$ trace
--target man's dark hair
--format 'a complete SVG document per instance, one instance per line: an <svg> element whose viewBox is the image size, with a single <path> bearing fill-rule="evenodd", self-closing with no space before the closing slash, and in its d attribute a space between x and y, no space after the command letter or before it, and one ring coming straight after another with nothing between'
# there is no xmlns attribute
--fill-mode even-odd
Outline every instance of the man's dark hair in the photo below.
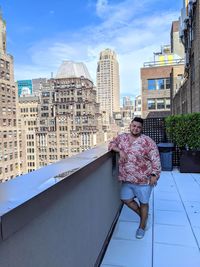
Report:
<svg viewBox="0 0 200 267"><path fill-rule="evenodd" d="M131 123L135 121L138 122L140 122L143 126L144 120L142 118L138 117L134 117L132 121L131 122Z"/></svg>

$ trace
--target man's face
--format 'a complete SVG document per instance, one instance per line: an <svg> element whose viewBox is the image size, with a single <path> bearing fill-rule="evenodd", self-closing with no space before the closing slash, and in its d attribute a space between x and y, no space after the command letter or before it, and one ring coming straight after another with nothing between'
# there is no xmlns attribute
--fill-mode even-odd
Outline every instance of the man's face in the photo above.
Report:
<svg viewBox="0 0 200 267"><path fill-rule="evenodd" d="M141 134L142 130L142 124L140 122L134 121L130 124L130 131L133 136L139 136Z"/></svg>

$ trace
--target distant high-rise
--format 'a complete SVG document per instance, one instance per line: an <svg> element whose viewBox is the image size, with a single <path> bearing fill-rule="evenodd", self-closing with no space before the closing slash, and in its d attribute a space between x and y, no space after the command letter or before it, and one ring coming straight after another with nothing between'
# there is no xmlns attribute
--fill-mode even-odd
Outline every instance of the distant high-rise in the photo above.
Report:
<svg viewBox="0 0 200 267"><path fill-rule="evenodd" d="M34 78L36 79L32 79L32 91L33 95L38 96L42 95L41 94L41 92L43 84L46 84L47 83L47 79L45 78Z"/></svg>
<svg viewBox="0 0 200 267"><path fill-rule="evenodd" d="M6 23L2 16L1 9L0 12L0 53L5 54L6 52Z"/></svg>
<svg viewBox="0 0 200 267"><path fill-rule="evenodd" d="M18 142L18 135L21 140L21 133L17 129L17 111L16 113L17 106L16 101L17 95L17 91L15 85L14 79L13 62L13 56L6 54L6 24L0 12L0 111L0 134L1 138L0 147L0 182L5 181L20 174L22 162L19 161L19 156L21 156L22 151L22 146L21 142L22 141Z"/></svg>
<svg viewBox="0 0 200 267"><path fill-rule="evenodd" d="M113 117L113 112L119 112L120 110L120 86L119 69L119 65L117 60L116 53L110 49L106 49L100 53L100 57L98 62L97 71L97 100L100 104L100 110L106 112L109 117Z"/></svg>
<svg viewBox="0 0 200 267"><path fill-rule="evenodd" d="M55 78L53 78L42 84L42 92L40 98L40 103L38 107L38 123L36 132L37 154L39 167L41 167L62 159L72 156L83 151L91 148L104 141L104 133L102 129L102 117L99 110L99 105L96 101L96 91L88 71L84 63L78 63L70 61L64 61L60 67Z"/></svg>
<svg viewBox="0 0 200 267"><path fill-rule="evenodd" d="M57 75L49 80L37 79L38 89L38 96L34 95L22 95L19 99L19 123L21 127L23 153L21 160L25 163L25 167L23 173L33 171L41 167L62 159L69 157L93 147L106 141L116 135L117 128L111 127L108 130L103 124L102 114L100 112L100 104L96 102L97 97L97 93L87 68L84 63L69 61L64 61L58 70Z"/></svg>
<svg viewBox="0 0 200 267"><path fill-rule="evenodd" d="M22 143L23 152L20 158L24 164L23 169L23 173L25 173L33 171L39 168L37 155L38 155L37 145L36 138L36 133L37 123L39 119L38 116L38 107L40 103L39 98L40 97L28 95L24 95L19 98L18 105L19 121L18 119L19 128L21 129Z"/></svg>
<svg viewBox="0 0 200 267"><path fill-rule="evenodd" d="M23 95L24 91L27 91L28 88L30 90L28 90L31 95L32 93L32 81L30 80L19 80L18 82L17 80L18 94L19 97Z"/></svg>

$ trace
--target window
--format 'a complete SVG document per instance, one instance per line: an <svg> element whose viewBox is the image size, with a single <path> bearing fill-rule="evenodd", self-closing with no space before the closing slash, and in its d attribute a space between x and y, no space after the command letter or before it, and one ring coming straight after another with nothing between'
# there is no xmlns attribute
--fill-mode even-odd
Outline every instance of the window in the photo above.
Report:
<svg viewBox="0 0 200 267"><path fill-rule="evenodd" d="M195 81L195 72L194 59L194 54L192 54L191 61L191 80L193 84Z"/></svg>
<svg viewBox="0 0 200 267"><path fill-rule="evenodd" d="M166 78L166 89L170 89L170 78Z"/></svg>
<svg viewBox="0 0 200 267"><path fill-rule="evenodd" d="M148 99L147 102L149 111L150 110L152 110L156 108L155 103L155 99Z"/></svg>
<svg viewBox="0 0 200 267"><path fill-rule="evenodd" d="M171 107L170 103L170 99L165 99L165 107L166 109L170 109L170 105Z"/></svg>
<svg viewBox="0 0 200 267"><path fill-rule="evenodd" d="M148 80L148 90L155 90L156 89L155 86L155 80L150 80L152 79Z"/></svg>
<svg viewBox="0 0 200 267"><path fill-rule="evenodd" d="M165 89L164 80L165 79L159 79L154 81L156 81L156 88L157 90L161 90Z"/></svg>
<svg viewBox="0 0 200 267"><path fill-rule="evenodd" d="M157 99L157 109L164 109L165 108L164 99Z"/></svg>

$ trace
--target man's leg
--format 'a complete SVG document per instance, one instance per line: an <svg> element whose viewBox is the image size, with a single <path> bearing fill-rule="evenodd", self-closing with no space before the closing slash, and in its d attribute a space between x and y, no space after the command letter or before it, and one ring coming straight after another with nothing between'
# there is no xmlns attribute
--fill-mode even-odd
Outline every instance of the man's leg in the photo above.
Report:
<svg viewBox="0 0 200 267"><path fill-rule="evenodd" d="M149 208L149 204L148 203L144 204L140 202L140 223L139 228L142 228L144 230L146 226L148 215Z"/></svg>
<svg viewBox="0 0 200 267"><path fill-rule="evenodd" d="M126 204L128 207L139 215L140 218L141 216L141 212L140 208L138 204L134 199L129 199L131 200L122 200L124 204Z"/></svg>

